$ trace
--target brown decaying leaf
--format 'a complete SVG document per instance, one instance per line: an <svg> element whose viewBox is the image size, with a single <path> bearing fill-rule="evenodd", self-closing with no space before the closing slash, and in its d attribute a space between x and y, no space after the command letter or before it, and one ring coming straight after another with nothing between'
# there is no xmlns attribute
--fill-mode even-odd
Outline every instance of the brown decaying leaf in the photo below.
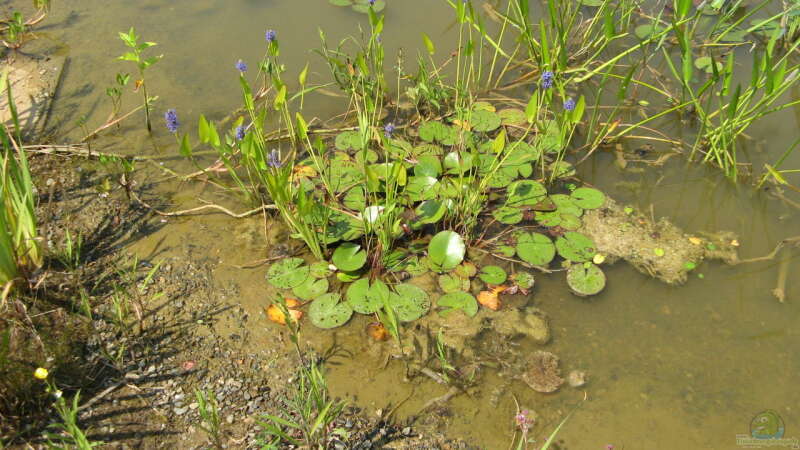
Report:
<svg viewBox="0 0 800 450"><path fill-rule="evenodd" d="M499 298L499 294L507 290L509 288L505 286L497 286L487 291L482 291L478 294L477 299L479 303L485 307L495 311L499 310L501 308L502 304Z"/></svg>
<svg viewBox="0 0 800 450"><path fill-rule="evenodd" d="M266 308L266 313L269 320L282 325L286 325L286 318L284 314L278 306L273 304ZM285 302L293 321L296 322L302 318L303 312L297 309L293 309L300 306L300 302L298 300L291 298L286 298Z"/></svg>
<svg viewBox="0 0 800 450"><path fill-rule="evenodd" d="M372 338L377 341L384 341L389 338L389 334L383 324L379 322L373 322L367 325L367 334Z"/></svg>

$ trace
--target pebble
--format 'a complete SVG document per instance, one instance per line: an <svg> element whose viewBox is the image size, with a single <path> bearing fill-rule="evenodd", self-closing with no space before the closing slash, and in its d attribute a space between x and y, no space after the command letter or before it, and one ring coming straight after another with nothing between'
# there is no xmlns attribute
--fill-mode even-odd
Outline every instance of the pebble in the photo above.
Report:
<svg viewBox="0 0 800 450"><path fill-rule="evenodd" d="M197 402L194 402L189 405L189 407L192 411L193 410L197 409L199 405Z"/></svg>
<svg viewBox="0 0 800 450"><path fill-rule="evenodd" d="M182 415L186 413L187 412L187 408L185 407L174 408L174 413L177 415Z"/></svg>

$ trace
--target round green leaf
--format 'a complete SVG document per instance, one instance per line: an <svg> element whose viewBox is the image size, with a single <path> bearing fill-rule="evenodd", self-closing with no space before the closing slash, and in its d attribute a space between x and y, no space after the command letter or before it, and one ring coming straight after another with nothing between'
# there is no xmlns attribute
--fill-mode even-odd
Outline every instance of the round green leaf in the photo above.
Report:
<svg viewBox="0 0 800 450"><path fill-rule="evenodd" d="M344 131L339 134L335 139L335 147L339 150L346 150L353 149L357 150L361 148L361 137L359 131Z"/></svg>
<svg viewBox="0 0 800 450"><path fill-rule="evenodd" d="M553 260L556 251L553 243L548 236L538 233L520 233L517 237L516 254L524 261L530 264L538 266L546 266Z"/></svg>
<svg viewBox="0 0 800 450"><path fill-rule="evenodd" d="M489 265L481 268L481 270L478 276L483 281L488 284L493 285L499 285L506 281L507 277L506 271L502 268L498 266L493 265Z"/></svg>
<svg viewBox="0 0 800 450"><path fill-rule="evenodd" d="M471 113L470 122L474 131L483 132L489 132L498 128L501 124L501 119L495 112L484 110L476 110Z"/></svg>
<svg viewBox="0 0 800 450"><path fill-rule="evenodd" d="M327 278L317 279L313 277L308 277L305 282L293 288L294 295L303 300L310 300L320 296L328 291L329 285Z"/></svg>
<svg viewBox="0 0 800 450"><path fill-rule="evenodd" d="M499 255L504 257L511 258L517 253L515 247L508 245L499 245L494 248L494 252Z"/></svg>
<svg viewBox="0 0 800 450"><path fill-rule="evenodd" d="M500 207L493 212L493 217L499 222L505 224L511 225L519 223L523 220L523 213L521 209L512 207Z"/></svg>
<svg viewBox="0 0 800 450"><path fill-rule="evenodd" d="M569 231L557 239L555 245L558 252L562 257L573 262L584 262L591 261L596 252L596 245L589 237L577 232Z"/></svg>
<svg viewBox="0 0 800 450"><path fill-rule="evenodd" d="M267 281L275 287L283 289L291 289L300 285L309 277L310 267L304 264L303 258L286 258L272 265L269 269L267 275Z"/></svg>
<svg viewBox="0 0 800 450"><path fill-rule="evenodd" d="M535 282L534 275L528 272L521 271L513 274L510 277L511 282L518 287L523 290L529 290L533 287Z"/></svg>
<svg viewBox="0 0 800 450"><path fill-rule="evenodd" d="M310 267L310 275L315 278L321 279L330 276L333 272L330 268L329 262L325 261L320 261L313 263Z"/></svg>
<svg viewBox="0 0 800 450"><path fill-rule="evenodd" d="M462 311L470 317L474 317L478 311L478 303L474 296L466 292L455 292L444 295L437 300L437 306L447 308L464 310Z"/></svg>
<svg viewBox="0 0 800 450"><path fill-rule="evenodd" d="M429 271L429 266L426 261L423 260L416 256L413 256L406 261L404 265L404 270L412 276L420 276L424 274Z"/></svg>
<svg viewBox="0 0 800 450"><path fill-rule="evenodd" d="M409 322L417 319L427 314L430 308L430 300L428 295L423 289L411 284L404 283L395 286L396 296L390 297L390 305L396 314L399 320L403 322Z"/></svg>
<svg viewBox="0 0 800 450"><path fill-rule="evenodd" d="M453 231L442 231L433 237L430 242L428 248L428 257L433 267L440 271L446 271L454 268L463 261L466 249L465 243L460 235Z"/></svg>
<svg viewBox="0 0 800 450"><path fill-rule="evenodd" d="M415 209L416 217L411 225L413 229L418 229L427 224L435 223L442 219L447 210L447 206L451 204L451 200L442 201L436 200L425 200Z"/></svg>
<svg viewBox="0 0 800 450"><path fill-rule="evenodd" d="M366 262L367 256L366 252L362 250L360 245L350 242L345 242L338 247L334 252L332 258L333 264L340 270L347 272L355 271L363 267Z"/></svg>
<svg viewBox="0 0 800 450"><path fill-rule="evenodd" d="M364 188L363 186L356 186L348 191L343 200L344 205L349 209L355 211L363 211L366 207L366 198Z"/></svg>
<svg viewBox="0 0 800 450"><path fill-rule="evenodd" d="M454 271L457 276L463 278L467 279L472 278L476 275L478 270L476 265L470 262L464 262L456 267Z"/></svg>
<svg viewBox="0 0 800 450"><path fill-rule="evenodd" d="M527 124L527 118L524 111L517 109L504 109L497 112L497 115L500 117L502 125L522 125Z"/></svg>
<svg viewBox="0 0 800 450"><path fill-rule="evenodd" d="M352 7L356 11L361 13L368 14L369 12L370 5L368 4L368 0L356 0ZM385 0L376 0L372 6L373 10L377 13L381 11L385 8L386 4Z"/></svg>
<svg viewBox="0 0 800 450"><path fill-rule="evenodd" d="M470 286L470 282L468 278L463 278L448 274L438 276L438 284L440 288L443 292L448 293L460 291L464 291L468 290Z"/></svg>
<svg viewBox="0 0 800 450"><path fill-rule="evenodd" d="M547 190L541 183L531 180L520 180L512 183L508 186L506 206L512 206L516 207L523 206L533 206L542 201L547 196Z"/></svg>
<svg viewBox="0 0 800 450"><path fill-rule="evenodd" d="M586 296L594 295L602 291L606 283L606 278L604 272L597 266L590 263L584 264L575 264L570 267L567 273L567 282L569 286L577 295Z"/></svg>
<svg viewBox="0 0 800 450"><path fill-rule="evenodd" d="M317 327L327 329L338 327L345 324L351 318L353 311L351 307L346 303L340 302L341 298L341 294L329 293L316 298L311 304L309 308L309 316L312 323Z"/></svg>
<svg viewBox="0 0 800 450"><path fill-rule="evenodd" d="M566 230L573 231L578 230L582 226L582 222L580 218L572 214L560 214L560 221L559 226Z"/></svg>
<svg viewBox="0 0 800 450"><path fill-rule="evenodd" d="M571 197L563 194L556 194L556 195L549 196L557 208L556 212L561 215L567 214L571 214L579 218L583 213L583 209L576 205L576 204Z"/></svg>
<svg viewBox="0 0 800 450"><path fill-rule="evenodd" d="M361 278L350 285L347 290L346 295L346 301L352 308L356 312L363 314L370 314L376 312L383 306L380 299L375 296L370 295L370 283L368 278Z"/></svg>
<svg viewBox="0 0 800 450"><path fill-rule="evenodd" d="M414 175L419 176L438 177L442 172L442 165L438 156L432 155L424 155L417 158L417 163L414 167Z"/></svg>
<svg viewBox="0 0 800 450"><path fill-rule="evenodd" d="M574 203L579 207L583 209L593 209L600 208L605 202L605 195L600 191L593 188L582 187L574 190L570 195Z"/></svg>

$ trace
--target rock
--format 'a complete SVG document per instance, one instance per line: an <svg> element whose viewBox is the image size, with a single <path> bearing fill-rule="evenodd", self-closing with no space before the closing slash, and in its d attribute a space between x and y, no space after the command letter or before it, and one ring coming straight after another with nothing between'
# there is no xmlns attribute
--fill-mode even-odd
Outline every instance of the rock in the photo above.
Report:
<svg viewBox="0 0 800 450"><path fill-rule="evenodd" d="M568 384L572 387L575 388L581 387L585 385L587 381L585 372L578 370L573 370L568 374L567 379Z"/></svg>
<svg viewBox="0 0 800 450"><path fill-rule="evenodd" d="M187 407L178 407L180 408L176 408L172 411L177 415L182 415L186 413L188 409Z"/></svg>
<svg viewBox="0 0 800 450"><path fill-rule="evenodd" d="M559 358L555 355L549 352L541 351L535 351L529 358L528 367L520 378L534 390L543 393L552 393L559 389L564 382L560 375L559 362Z"/></svg>
<svg viewBox="0 0 800 450"><path fill-rule="evenodd" d="M232 424L234 420L234 415L231 414L226 417L226 421L228 424Z"/></svg>
<svg viewBox="0 0 800 450"><path fill-rule="evenodd" d="M528 307L524 311L514 310L506 310L500 311L491 315L494 330L500 334L511 336L520 335L525 335L529 337L539 344L545 344L549 341L551 336L547 317L545 313L539 309L534 307Z"/></svg>

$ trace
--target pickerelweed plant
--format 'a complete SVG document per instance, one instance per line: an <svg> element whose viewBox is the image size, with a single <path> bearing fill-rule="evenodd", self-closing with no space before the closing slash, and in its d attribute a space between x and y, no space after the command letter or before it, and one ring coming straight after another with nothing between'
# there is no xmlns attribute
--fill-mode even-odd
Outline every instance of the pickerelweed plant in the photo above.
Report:
<svg viewBox="0 0 800 450"><path fill-rule="evenodd" d="M163 55L149 57L145 57L144 51L151 47L158 45L154 42L139 42L140 37L136 34L135 30L132 26L128 33L119 32L119 37L130 50L118 58L119 60L128 61L135 63L137 68L139 77L136 81L136 88L142 90L143 100L143 104L145 111L146 126L149 133L152 131L151 115L151 105L158 97L149 97L147 84L145 76L147 69L161 59Z"/></svg>
<svg viewBox="0 0 800 450"><path fill-rule="evenodd" d="M330 47L322 30L320 54L329 67L333 82L349 101L343 128L324 131L302 116L303 97L320 86L308 84L308 64L299 72L297 93L291 90L275 30L266 32L267 49L253 81L243 60L236 63L244 100L243 114L230 122L224 135L201 115L199 141L215 149L219 161L206 172L239 193L253 206L275 208L293 237L303 241L317 263L290 256L270 266L266 280L294 300L307 302L310 321L321 329L342 326L355 314L372 315L385 331L374 335L401 337L402 324L425 316L431 310L475 316L480 305L497 309L501 292L529 292L534 275L518 268L546 270L555 263L566 272L567 285L579 296L601 293L606 281L601 265L605 259L583 229L584 212L605 206L605 194L576 180L574 164L609 146L624 147L626 137L647 140L689 150L736 176L738 140L757 119L792 106L796 102L781 103L800 71L792 62L798 43L787 44L788 34L796 34L790 10L769 17L786 21L764 37L763 51L756 51L751 85L736 88L735 66L741 42L727 42L736 31L754 34L766 24L751 11L741 12L742 2L712 2L693 12L692 0L677 0L650 13L633 1L590 0L575 2L510 0L503 11L491 10L492 30L469 1L447 0L453 9L458 36L458 49L437 63L435 43L425 34L416 75L408 76L398 56L396 92L390 92L383 44L384 14L368 2L336 2L365 11L370 29ZM689 144L653 129L653 124L672 118L697 120ZM434 303L426 291L405 279L431 272L442 294ZM511 274L497 265L482 265L479 254L490 254L517 264ZM194 153L187 134L177 140L185 157ZM653 75L661 65L678 83ZM471 292L472 282L484 283L478 299ZM331 292L332 275L346 286ZM743 20L757 21L744 30ZM773 173L793 173L781 167Z"/></svg>

